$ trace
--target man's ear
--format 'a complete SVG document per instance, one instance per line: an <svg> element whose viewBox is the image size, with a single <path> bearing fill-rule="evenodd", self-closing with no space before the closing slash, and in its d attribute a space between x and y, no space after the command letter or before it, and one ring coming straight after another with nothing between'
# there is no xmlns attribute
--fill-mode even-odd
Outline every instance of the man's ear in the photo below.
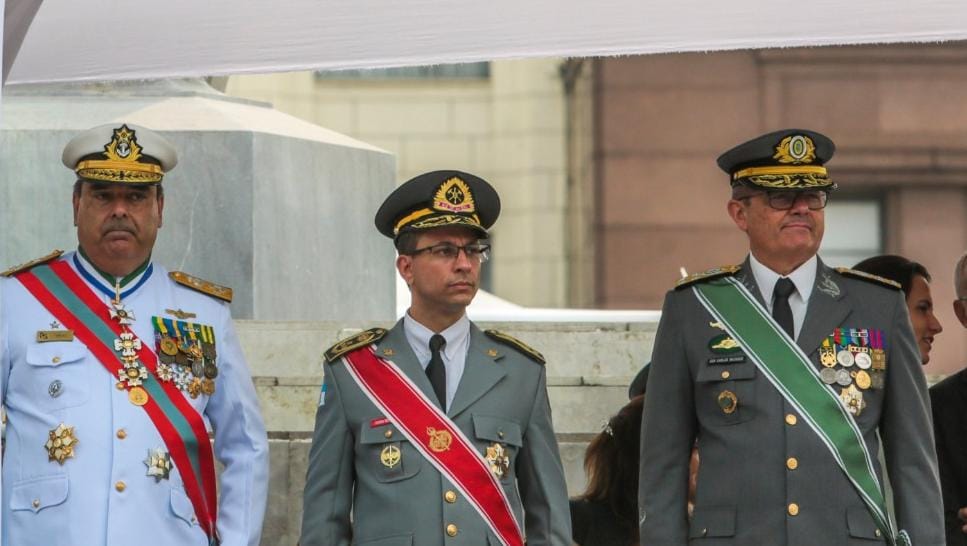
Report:
<svg viewBox="0 0 967 546"><path fill-rule="evenodd" d="M967 328L967 300L958 300L953 301L954 312L958 319L965 328Z"/></svg>
<svg viewBox="0 0 967 546"><path fill-rule="evenodd" d="M727 211L730 217L739 229L746 233L748 226L746 205L739 200L731 199L727 204Z"/></svg>
<svg viewBox="0 0 967 546"><path fill-rule="evenodd" d="M399 255L396 260L396 265L398 272L401 277L406 282L407 286L411 286L413 283L412 261L412 256L406 255Z"/></svg>

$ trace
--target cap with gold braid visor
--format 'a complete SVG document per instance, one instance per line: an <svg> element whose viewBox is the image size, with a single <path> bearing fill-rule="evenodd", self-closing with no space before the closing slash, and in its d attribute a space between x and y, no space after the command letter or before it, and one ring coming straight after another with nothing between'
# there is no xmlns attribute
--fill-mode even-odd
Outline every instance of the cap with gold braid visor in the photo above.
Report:
<svg viewBox="0 0 967 546"><path fill-rule="evenodd" d="M65 147L62 157L64 165L75 171L78 177L85 180L124 184L143 185L160 183L165 173L174 168L178 162L174 146L160 135L149 129L129 124L119 124L115 123L96 127L78 134Z"/></svg>
<svg viewBox="0 0 967 546"><path fill-rule="evenodd" d="M394 239L404 232L451 226L464 226L475 230L484 237L499 215L500 209L499 196L491 185L479 177L462 171L444 170L422 174L402 184L387 197L376 214L375 223L381 234Z"/></svg>
<svg viewBox="0 0 967 546"><path fill-rule="evenodd" d="M817 190L832 191L837 187L828 174L825 163L831 159L835 151L835 146L829 138L817 132L800 129L787 129L766 134L734 147L720 156L717 161L719 167L730 175L731 186L741 185L766 190Z"/></svg>

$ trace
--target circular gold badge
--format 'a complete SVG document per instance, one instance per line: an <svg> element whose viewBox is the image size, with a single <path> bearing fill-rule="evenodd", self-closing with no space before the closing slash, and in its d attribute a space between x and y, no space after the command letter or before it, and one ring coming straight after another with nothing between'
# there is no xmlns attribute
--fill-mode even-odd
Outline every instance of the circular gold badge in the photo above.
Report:
<svg viewBox="0 0 967 546"><path fill-rule="evenodd" d="M380 460L382 464L388 468L392 468L399 464L401 457L400 449L394 444L390 444L383 448L380 455Z"/></svg>
<svg viewBox="0 0 967 546"><path fill-rule="evenodd" d="M872 383L871 378L868 373L864 370L860 370L856 373L855 380L856 386L864 390L870 388Z"/></svg>
<svg viewBox="0 0 967 546"><path fill-rule="evenodd" d="M141 406L145 405L148 401L149 397L147 393L143 388L139 387L132 387L128 392L129 401L134 405Z"/></svg>
<svg viewBox="0 0 967 546"><path fill-rule="evenodd" d="M172 339L168 337L163 337L160 342L160 348L162 352L166 355L171 356L176 356L178 353L178 347L177 343Z"/></svg>

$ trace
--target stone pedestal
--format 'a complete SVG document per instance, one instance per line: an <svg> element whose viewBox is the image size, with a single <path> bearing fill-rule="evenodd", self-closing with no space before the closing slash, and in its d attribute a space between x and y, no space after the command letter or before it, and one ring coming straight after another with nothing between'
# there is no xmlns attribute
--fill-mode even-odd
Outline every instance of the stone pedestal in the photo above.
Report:
<svg viewBox="0 0 967 546"><path fill-rule="evenodd" d="M74 175L60 163L62 148L77 132L101 124L125 121L155 129L171 140L179 151L179 165L164 178L166 198L163 226L155 250L156 259L170 269L178 269L235 289L234 317L264 320L390 320L394 318L393 246L372 227L375 210L395 185L395 160L390 153L271 109L271 105L227 97L198 79L149 82L5 87L0 135L0 214L4 244L0 246L0 269L46 254L53 248L75 249L76 237L72 223L71 192Z"/></svg>

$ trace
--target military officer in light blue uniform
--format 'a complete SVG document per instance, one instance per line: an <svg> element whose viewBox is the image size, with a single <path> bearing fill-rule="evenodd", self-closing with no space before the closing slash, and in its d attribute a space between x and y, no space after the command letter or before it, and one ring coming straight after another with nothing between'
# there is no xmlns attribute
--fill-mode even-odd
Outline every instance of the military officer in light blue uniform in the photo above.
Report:
<svg viewBox="0 0 967 546"><path fill-rule="evenodd" d="M178 272L170 272L150 259L165 201L160 178L177 163L173 145L149 129L119 123L90 129L71 140L63 152L63 162L78 174L72 202L79 243L77 252L56 253L7 271L0 280L0 388L8 419L3 470L2 542L3 546L156 545L257 546L267 495L268 454L267 438L253 385L230 315L231 290ZM212 453L206 431L214 435L214 458L223 464L217 502L213 493ZM102 325L89 315L103 313ZM87 329L102 337L101 346Z"/></svg>

